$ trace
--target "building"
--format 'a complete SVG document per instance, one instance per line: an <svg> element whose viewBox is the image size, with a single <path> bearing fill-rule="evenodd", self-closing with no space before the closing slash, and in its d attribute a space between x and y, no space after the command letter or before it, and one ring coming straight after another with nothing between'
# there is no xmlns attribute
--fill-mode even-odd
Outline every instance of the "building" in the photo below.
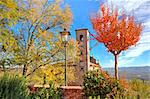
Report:
<svg viewBox="0 0 150 99"><path fill-rule="evenodd" d="M76 69L76 75L75 75L77 79L76 82L77 80L78 85L82 85L83 81L83 77L86 72L90 70L92 70L99 69L100 67L99 63L98 63L94 57L90 56L89 39L89 34L90 34L88 30L89 29L79 29L75 30L76 32L76 41L78 42L80 51L80 60L78 64L77 62Z"/></svg>

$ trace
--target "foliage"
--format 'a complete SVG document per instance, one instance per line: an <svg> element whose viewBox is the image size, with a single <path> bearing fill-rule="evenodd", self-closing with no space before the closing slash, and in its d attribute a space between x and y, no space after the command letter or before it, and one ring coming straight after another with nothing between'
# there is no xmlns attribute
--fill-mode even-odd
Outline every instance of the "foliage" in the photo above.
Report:
<svg viewBox="0 0 150 99"><path fill-rule="evenodd" d="M0 44L2 45L2 49L0 53L2 57L1 58L0 65L4 67L9 66L19 66L23 67L23 75L28 78L26 79L30 82L28 83L43 84L43 79L46 74L46 82L49 83L49 81L53 81L58 85L62 84L64 80L64 71L63 67L64 63L64 45L63 45L59 34L58 33L64 28L68 28L71 23L72 18L72 14L68 5L63 5L60 0L49 1L47 0L25 0L27 1L21 0L7 0L11 2L9 2L2 0L1 2L1 6L7 9L2 9L0 10L4 19L8 20L7 21L3 21L5 25L1 31L2 33L0 36ZM67 59L68 65L72 66L72 65L78 61L78 44L71 38L68 43L67 50ZM71 82L74 78L74 68L68 68L69 77L68 77ZM10 17L11 14L6 10L8 10L14 12L14 17ZM13 26L8 24L7 22L11 22L12 21L13 22ZM17 15L16 17L16 13L18 13ZM9 8L6 7L8 6Z"/></svg>
<svg viewBox="0 0 150 99"><path fill-rule="evenodd" d="M49 65L45 66L40 68L36 71L30 76L27 78L30 84L42 84L46 83L44 84L49 84L49 82L53 81L55 84L55 86L59 86L64 84L64 68L62 63L55 63L57 64ZM74 75L75 69L72 67L68 66L67 71L68 76L67 79L68 77L68 82L74 81L75 80L75 76Z"/></svg>
<svg viewBox="0 0 150 99"><path fill-rule="evenodd" d="M143 81L139 79L134 79L130 81L129 86L130 84L130 89L132 93L133 94L135 95L133 96L138 96L142 99L146 99L150 98L150 85L149 81Z"/></svg>
<svg viewBox="0 0 150 99"><path fill-rule="evenodd" d="M83 89L86 97L87 96L100 96L102 99L106 97L112 97L118 94L120 94L120 95L124 93L125 90L124 89L119 82L120 81L118 81L114 79L109 77L109 78L104 75L106 73L102 72L104 73L100 73L99 71L91 71L87 72L84 78Z"/></svg>
<svg viewBox="0 0 150 99"><path fill-rule="evenodd" d="M19 77L16 75L13 76L6 74L0 78L0 98L3 99L27 99L28 95L28 87L27 87L25 79L21 77Z"/></svg>
<svg viewBox="0 0 150 99"><path fill-rule="evenodd" d="M36 84L43 84L44 80L43 82L44 75L46 78L46 83L49 83L49 81L53 81L56 85L61 85L65 83L63 83L64 81L64 54L65 56L64 51L64 47L62 46L61 45L62 49L59 49L60 51L54 54L56 54L56 55L52 57L51 62L49 64L45 64L45 66L41 66L40 68L29 68L28 71L29 71L28 76L27 78L29 82ZM68 78L68 82L74 81L75 77L74 76L75 68L74 70L73 64L77 62L78 60L78 50L79 50L77 46L76 42L73 42L75 41L71 39L69 42L68 46L67 47L67 63L68 67L67 68ZM55 52L55 49L50 50L52 51ZM31 72L34 70L36 70L35 72ZM58 42L59 44L62 42ZM54 46L54 43L53 44ZM29 75L30 74L32 75Z"/></svg>
<svg viewBox="0 0 150 99"><path fill-rule="evenodd" d="M33 72L35 69L50 63L54 61L54 58L56 61L56 57L55 56L59 55L58 52L62 49L61 45L61 41L59 37L57 37L58 32L61 31L64 26L69 24L71 21L71 13L69 7L67 6L63 8L61 6L61 2L60 2L57 0L51 1L53 2L49 2L46 0L41 0L43 1L37 0L39 1L32 0L25 2L22 3L29 6L29 8L27 8L28 13L26 17L25 15L25 21L18 23L22 25L19 29L18 28L19 33L15 34L18 39L20 51L19 52L15 54L15 58L16 62L20 64L20 65L24 65L23 71L23 75L29 75L27 74L26 74L28 69L31 67L33 68ZM66 15L67 13L67 17Z"/></svg>
<svg viewBox="0 0 150 99"><path fill-rule="evenodd" d="M150 90L149 92L150 88L149 85L150 85L149 81L143 81L139 79L131 79L133 80L129 81L129 86L126 92L123 96L117 95L113 98L116 99L149 99L150 97Z"/></svg>
<svg viewBox="0 0 150 99"><path fill-rule="evenodd" d="M1 0L0 3L0 29L1 27L0 32L0 47L1 45L0 52L0 56L1 54L0 61L0 66L2 66L4 71L5 71L5 66L10 66L10 63L11 65L13 61L12 58L12 54L10 54L14 51L12 50L16 50L16 45L17 45L15 41L15 37L14 39L12 32L10 32L10 27L15 24L21 15L18 10L19 8L21 13L22 10L23 9L16 4L18 3L13 0Z"/></svg>
<svg viewBox="0 0 150 99"><path fill-rule="evenodd" d="M118 11L113 9L110 12L110 8L107 7L103 5L101 5L101 11L96 16L91 18L91 20L93 27L96 32L96 35L92 35L97 41L104 44L108 51L112 53L115 57L115 76L117 80L118 78L118 74L117 59L118 55L123 51L128 49L130 46L134 45L139 41L142 29L142 28L141 24L135 22L134 17L135 16L128 16L125 14L124 13L120 16L118 15Z"/></svg>
<svg viewBox="0 0 150 99"><path fill-rule="evenodd" d="M62 95L61 92L60 88L56 88L54 84L54 83L51 82L49 85L51 87L47 88L43 87L38 90L37 92L33 93L30 94L30 98L33 99L33 98L38 99L60 99L61 95Z"/></svg>
<svg viewBox="0 0 150 99"><path fill-rule="evenodd" d="M0 27L5 27L7 24L7 26L11 26L16 23L16 22L23 13L24 12L21 13L20 14L18 10L20 10L20 12L24 10L20 7L18 5L16 1L17 0L1 0L0 3L0 13L1 11L0 16Z"/></svg>
<svg viewBox="0 0 150 99"><path fill-rule="evenodd" d="M27 1L21 0L8 0L12 2L2 1L1 2L1 6L4 7L8 5L9 9L15 13L20 16L10 17L8 13L8 8L6 8L3 12L3 8L2 10L0 10L3 16L3 18L7 19L9 23L9 21L14 19L16 24L5 27L1 31L3 35L0 35L0 44L2 44L4 50L2 50L3 54L5 58L1 62L3 66L9 66L5 63L9 60L10 66L23 66L23 74L24 76L28 76L30 75L41 67L48 65L50 65L55 62L62 61L64 60L64 54L62 42L58 34L64 28L68 28L71 23L72 18L72 14L68 5L63 5L60 0L48 1L50 0L25 0ZM69 42L68 51L68 60L71 62L75 62L77 59L77 42L76 44L72 38ZM76 53L72 55L71 53ZM4 15L8 15L9 16L4 16ZM6 24L5 20L4 23ZM9 39L10 41L7 40Z"/></svg>
<svg viewBox="0 0 150 99"><path fill-rule="evenodd" d="M97 34L96 36L96 40L97 40L105 45L111 53L116 54L121 53L119 52L127 49L132 45L133 45L139 40L141 31L142 29L141 24L139 24L135 23L133 16L130 16L128 17L123 13L121 17L123 18L119 19L118 10L110 12L110 11L111 10L103 5L101 7L101 15L98 14L96 17L92 17L91 20L94 28Z"/></svg>

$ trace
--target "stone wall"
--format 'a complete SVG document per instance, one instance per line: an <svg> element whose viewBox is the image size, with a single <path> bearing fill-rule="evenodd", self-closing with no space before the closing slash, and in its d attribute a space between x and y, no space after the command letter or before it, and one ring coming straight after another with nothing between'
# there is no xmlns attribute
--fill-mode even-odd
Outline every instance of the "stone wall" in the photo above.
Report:
<svg viewBox="0 0 150 99"><path fill-rule="evenodd" d="M61 89L63 96L62 94L62 99L87 99L83 96L82 87L80 86L62 86Z"/></svg>

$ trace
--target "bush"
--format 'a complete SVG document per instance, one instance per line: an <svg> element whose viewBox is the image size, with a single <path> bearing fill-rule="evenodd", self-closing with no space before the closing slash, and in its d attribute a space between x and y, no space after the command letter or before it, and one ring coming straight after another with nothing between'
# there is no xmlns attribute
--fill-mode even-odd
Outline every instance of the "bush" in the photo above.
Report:
<svg viewBox="0 0 150 99"><path fill-rule="evenodd" d="M150 82L148 81L143 81L139 79L134 79L128 82L130 83L127 85L129 85L127 90L125 94L121 97L118 95L115 96L114 99L150 99Z"/></svg>
<svg viewBox="0 0 150 99"><path fill-rule="evenodd" d="M106 73L102 72L104 73L100 73L99 71L90 71L86 73L84 77L83 88L83 90L85 94L85 96L100 96L102 99L106 97L111 97L111 98L117 95L117 94L121 94L124 93L125 90L124 89L120 84L119 81L115 80L116 79L110 78Z"/></svg>
<svg viewBox="0 0 150 99"><path fill-rule="evenodd" d="M1 77L0 80L0 99L27 99L28 95L28 87L27 87L25 79L16 75L12 76L11 76L7 74L3 74L5 75Z"/></svg>
<svg viewBox="0 0 150 99"><path fill-rule="evenodd" d="M60 99L62 94L61 95L61 91L60 88L55 88L54 82L53 84L52 82L48 85L51 87L47 88L43 87L38 89L39 90L35 92L30 94L30 98L33 99Z"/></svg>
<svg viewBox="0 0 150 99"><path fill-rule="evenodd" d="M129 84L130 88L129 93L131 94L129 95L133 97L134 96L141 98L139 99L149 99L150 97L150 82L148 81L143 81L139 79L135 79L131 80Z"/></svg>

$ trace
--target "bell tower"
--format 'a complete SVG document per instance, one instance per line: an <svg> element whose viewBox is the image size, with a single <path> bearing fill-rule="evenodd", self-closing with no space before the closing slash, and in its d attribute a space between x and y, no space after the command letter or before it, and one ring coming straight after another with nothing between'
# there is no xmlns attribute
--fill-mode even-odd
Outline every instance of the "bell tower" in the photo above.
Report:
<svg viewBox="0 0 150 99"><path fill-rule="evenodd" d="M78 78L80 82L79 81L80 85L81 85L83 81L83 76L85 72L89 70L90 64L90 58L89 43L88 39L89 37L89 33L88 29L77 29L76 32L76 41L78 42L80 51L80 57L79 55L80 59L78 64L77 62L76 70L77 68L77 77L78 75L77 79Z"/></svg>

